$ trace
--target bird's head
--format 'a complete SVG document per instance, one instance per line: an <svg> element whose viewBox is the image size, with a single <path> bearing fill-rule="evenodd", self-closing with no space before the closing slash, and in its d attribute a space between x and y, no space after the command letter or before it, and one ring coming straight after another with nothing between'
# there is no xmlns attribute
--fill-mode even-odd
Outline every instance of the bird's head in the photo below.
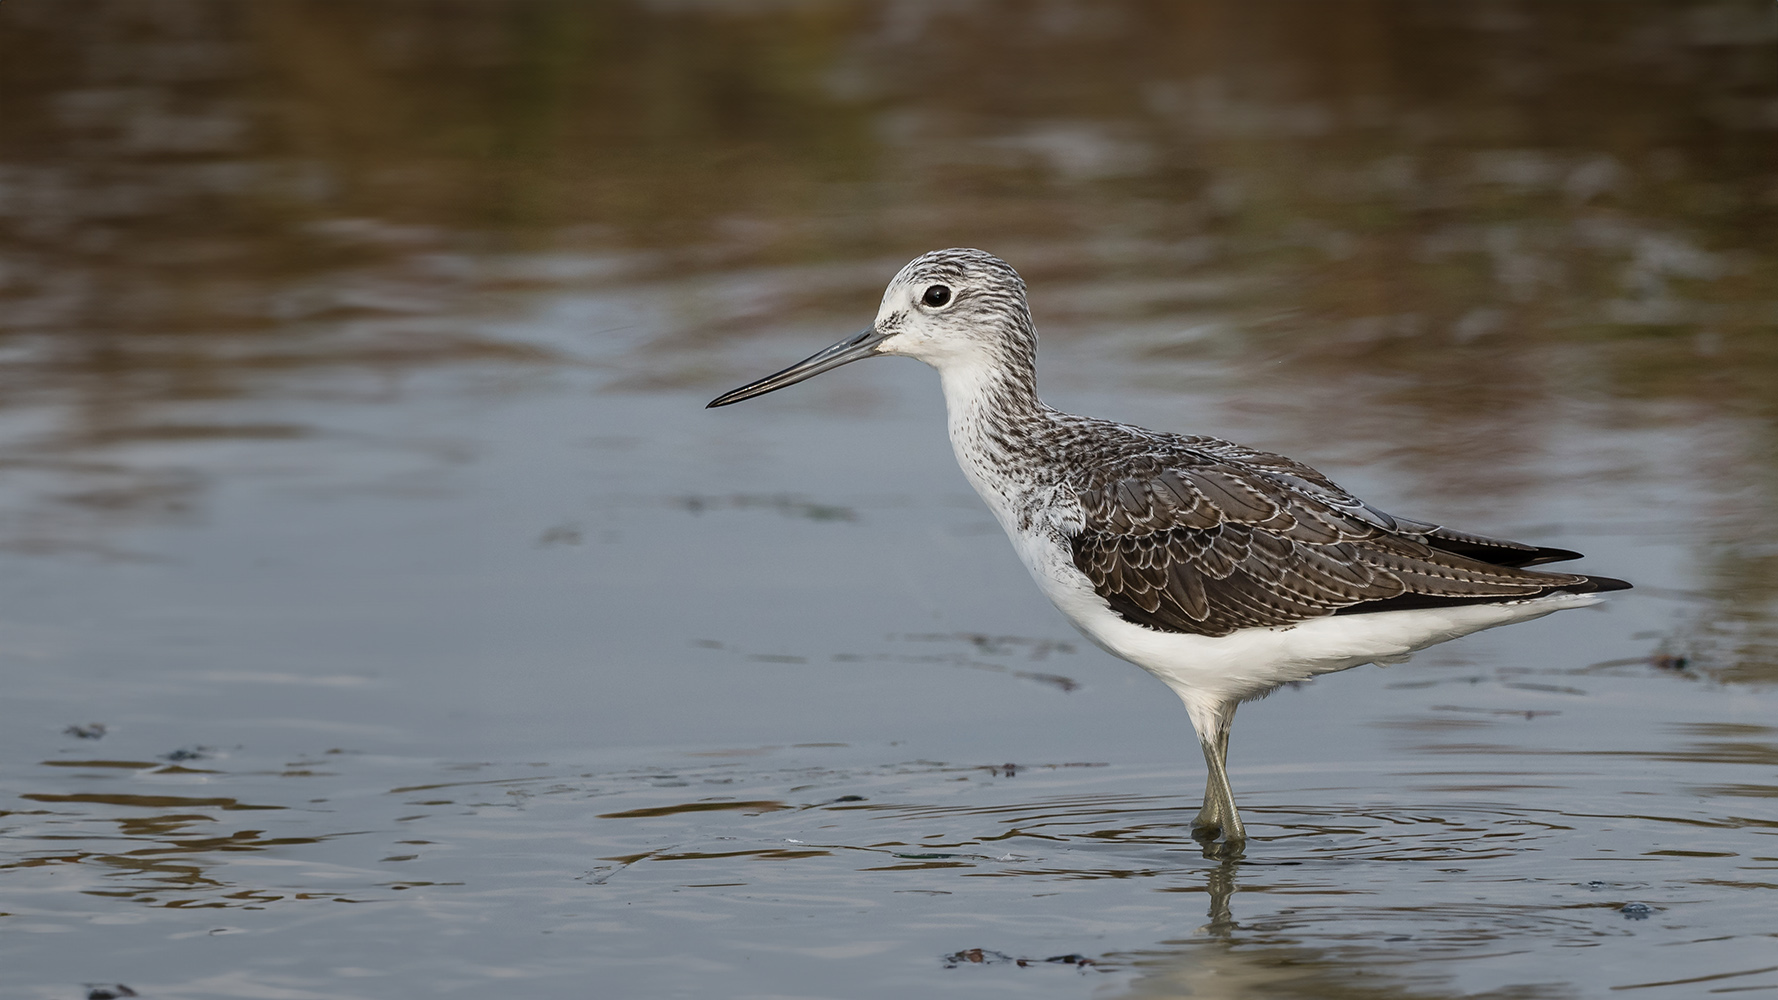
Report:
<svg viewBox="0 0 1778 1000"><path fill-rule="evenodd" d="M870 327L785 369L720 396L707 406L722 406L771 392L856 360L883 355L914 357L940 370L966 365L1003 363L1009 353L1027 359L1035 356L1036 339L1030 320L1024 283L1015 270L999 258L978 249L954 248L927 253L905 265L887 287L876 320Z"/></svg>

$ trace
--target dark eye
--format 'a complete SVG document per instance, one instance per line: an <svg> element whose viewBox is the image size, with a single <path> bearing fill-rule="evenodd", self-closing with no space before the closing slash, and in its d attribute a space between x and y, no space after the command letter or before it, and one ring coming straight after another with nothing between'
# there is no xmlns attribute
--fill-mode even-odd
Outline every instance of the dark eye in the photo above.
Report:
<svg viewBox="0 0 1778 1000"><path fill-rule="evenodd" d="M942 284L933 284L926 289L922 296L922 302L928 306L936 308L946 305L951 299L952 294L950 288Z"/></svg>

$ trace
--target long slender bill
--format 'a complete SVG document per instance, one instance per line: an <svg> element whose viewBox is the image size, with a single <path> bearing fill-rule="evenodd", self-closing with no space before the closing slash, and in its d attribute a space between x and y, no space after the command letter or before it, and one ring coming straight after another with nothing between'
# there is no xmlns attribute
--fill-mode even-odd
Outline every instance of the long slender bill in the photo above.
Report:
<svg viewBox="0 0 1778 1000"><path fill-rule="evenodd" d="M707 408L727 405L783 388L853 361L876 356L876 346L886 337L873 326L847 339L833 345L787 368L724 394L707 404Z"/></svg>

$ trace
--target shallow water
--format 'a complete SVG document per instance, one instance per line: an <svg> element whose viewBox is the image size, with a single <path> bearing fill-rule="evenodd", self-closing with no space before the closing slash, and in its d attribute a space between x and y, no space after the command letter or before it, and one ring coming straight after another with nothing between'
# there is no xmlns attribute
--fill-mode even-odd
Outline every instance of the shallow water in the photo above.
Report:
<svg viewBox="0 0 1778 1000"><path fill-rule="evenodd" d="M1679 997L1778 990L1778 452L1773 431L1778 380L1778 24L1764 4L1644 3L1601 28L1596 6L1222 3L980 7L751 5L8 3L0 175L0 564L0 996L59 998L124 983L144 997L721 996ZM1230 769L1253 839L1241 859L1209 858L1187 833L1203 777L1185 713L1158 683L1080 640L1040 597L949 456L936 380L912 361L869 363L720 412L702 403L862 326L894 269L919 250L963 242L1004 254L1031 282L1050 403L1157 427L1217 434L1307 459L1386 509L1589 552L1585 566L1638 584L1602 608L1571 612L1285 689L1239 712Z"/></svg>

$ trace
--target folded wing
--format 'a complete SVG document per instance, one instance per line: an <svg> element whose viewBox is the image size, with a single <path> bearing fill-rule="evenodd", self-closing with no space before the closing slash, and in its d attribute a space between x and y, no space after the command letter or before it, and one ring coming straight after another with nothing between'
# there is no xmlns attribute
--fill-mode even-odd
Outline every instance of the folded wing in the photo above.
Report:
<svg viewBox="0 0 1778 1000"><path fill-rule="evenodd" d="M1312 469L1287 458L1197 438L1195 446L1166 455L1133 457L1110 471L1099 465L1095 480L1072 484L1085 523L1070 538L1073 560L1115 612L1127 620L1158 630L1219 636L1247 627L1283 625L1328 615L1443 606L1532 597L1558 590L1577 592L1624 589L1630 585L1608 578L1534 571L1523 567L1577 557L1578 553L1475 535L1394 517L1363 503Z"/></svg>

